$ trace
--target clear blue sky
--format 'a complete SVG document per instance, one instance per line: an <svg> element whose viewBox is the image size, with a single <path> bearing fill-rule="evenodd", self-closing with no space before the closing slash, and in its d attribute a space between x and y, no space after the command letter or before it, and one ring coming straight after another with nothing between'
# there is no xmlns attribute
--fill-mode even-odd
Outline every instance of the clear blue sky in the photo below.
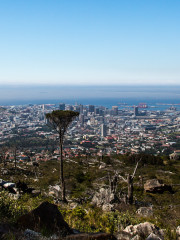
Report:
<svg viewBox="0 0 180 240"><path fill-rule="evenodd" d="M33 83L40 84L46 83L49 84L180 84L180 0L0 0L0 84L29 84Z"/></svg>

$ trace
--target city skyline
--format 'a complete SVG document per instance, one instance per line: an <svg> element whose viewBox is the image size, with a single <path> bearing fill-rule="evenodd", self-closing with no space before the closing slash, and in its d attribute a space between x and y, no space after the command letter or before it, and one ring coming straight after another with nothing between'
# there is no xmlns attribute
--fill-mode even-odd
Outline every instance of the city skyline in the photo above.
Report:
<svg viewBox="0 0 180 240"><path fill-rule="evenodd" d="M179 15L180 1L138 1L134 0L122 1L115 0L83 1L82 0L56 1L52 2L45 0L26 2L19 0L16 1L8 0L0 3L0 26L2 36L0 40L0 49L1 53L0 60L0 85L6 84L11 85L45 84L60 85L179 85L180 71L179 65L180 57L179 39L180 35L179 31L180 19Z"/></svg>

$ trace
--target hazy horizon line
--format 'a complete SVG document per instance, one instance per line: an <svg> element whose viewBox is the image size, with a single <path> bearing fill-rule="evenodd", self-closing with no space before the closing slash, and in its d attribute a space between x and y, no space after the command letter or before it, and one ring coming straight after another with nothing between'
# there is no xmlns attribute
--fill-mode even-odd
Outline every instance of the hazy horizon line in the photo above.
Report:
<svg viewBox="0 0 180 240"><path fill-rule="evenodd" d="M106 84L108 83L102 84L74 84L65 83L67 84L51 83L0 83L0 86L14 87L15 86L71 86L76 87L83 86L81 87L94 86L98 87L111 86L152 86L156 87L165 86L180 86L180 82L179 84L175 83L169 84L164 83L160 84L161 83L156 84L152 83L153 84L147 83L149 84L144 83L128 84L129 83L124 84L120 83L121 84Z"/></svg>

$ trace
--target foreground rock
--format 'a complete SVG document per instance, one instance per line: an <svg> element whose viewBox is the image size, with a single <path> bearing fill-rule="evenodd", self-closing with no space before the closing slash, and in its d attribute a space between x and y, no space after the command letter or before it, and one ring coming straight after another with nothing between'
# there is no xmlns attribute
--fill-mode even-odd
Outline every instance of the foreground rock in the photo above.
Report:
<svg viewBox="0 0 180 240"><path fill-rule="evenodd" d="M157 179L150 179L152 180L147 180L145 184L144 185L144 189L146 192L157 193L164 193L162 192L166 191L172 192L172 190L171 186L161 183L163 182Z"/></svg>
<svg viewBox="0 0 180 240"><path fill-rule="evenodd" d="M141 239L146 239L149 235L153 233L154 234L158 237L158 238L163 240L164 239L164 235L163 231L158 228L158 227L151 223L147 222L143 223L141 223L137 225L133 225L127 226L124 230L124 232L126 232L132 235L130 236L133 237L137 236L140 238L136 238L140 240Z"/></svg>
<svg viewBox="0 0 180 240"><path fill-rule="evenodd" d="M48 202L43 202L41 205L29 213L22 216L18 219L17 223L19 228L22 229L31 229L35 231L39 232L42 230L44 230L50 233L58 233L59 236L64 237L68 235L73 233L73 232L68 225L64 220L56 205L52 204Z"/></svg>

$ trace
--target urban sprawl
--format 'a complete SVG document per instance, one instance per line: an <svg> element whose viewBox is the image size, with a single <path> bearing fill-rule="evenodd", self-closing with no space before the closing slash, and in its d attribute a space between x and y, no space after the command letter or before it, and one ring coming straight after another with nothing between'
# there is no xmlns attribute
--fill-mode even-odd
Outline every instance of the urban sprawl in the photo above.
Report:
<svg viewBox="0 0 180 240"><path fill-rule="evenodd" d="M1 149L5 146L9 146L8 150L6 154L9 160L14 159L11 147L15 147L17 151L17 157L19 161L45 161L59 158L58 136L57 132L48 127L48 123L45 114L54 110L71 110L79 112L79 117L76 118L69 127L65 137L63 154L65 159L69 159L73 157L84 156L96 156L131 153L148 153L158 155L168 155L173 158L180 155L179 145L180 147L180 112L175 107L171 107L163 111L146 109L146 106L135 106L132 108L121 108L114 106L110 109L102 106L86 105L70 105L61 103L57 105L53 104L34 105L6 106L0 106L0 143Z"/></svg>

